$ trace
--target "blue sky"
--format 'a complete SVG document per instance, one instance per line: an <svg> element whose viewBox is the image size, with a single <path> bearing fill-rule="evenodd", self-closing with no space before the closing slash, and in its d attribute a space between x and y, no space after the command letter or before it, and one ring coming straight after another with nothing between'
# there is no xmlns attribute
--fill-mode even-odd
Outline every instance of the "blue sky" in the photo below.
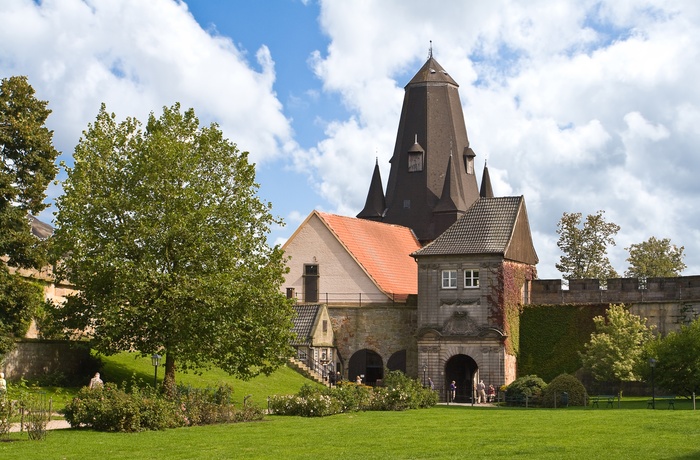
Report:
<svg viewBox="0 0 700 460"><path fill-rule="evenodd" d="M468 133L479 171L487 159L496 195L525 195L541 278L559 278L556 225L564 212L594 213L604 209L608 219L622 226L609 257L620 275L627 269L625 248L654 236L685 246L687 274L700 274L699 155L700 127L700 3L690 0L559 0L495 0L487 2L395 0L275 0L267 1L207 0L179 2L175 0L3 0L0 4L0 77L24 74L53 111L47 123L55 133L54 142L68 163L81 133L95 117L102 102L121 119L132 115L144 121L148 113L175 102L194 108L203 123L218 122L227 137L252 155L262 196L288 224L273 231L269 241L281 244L313 209L354 216L363 205L376 158L386 182L403 96L403 87L426 59L431 39L435 58L458 81ZM48 189L51 198L61 193L60 184ZM51 209L40 218L51 221Z"/></svg>

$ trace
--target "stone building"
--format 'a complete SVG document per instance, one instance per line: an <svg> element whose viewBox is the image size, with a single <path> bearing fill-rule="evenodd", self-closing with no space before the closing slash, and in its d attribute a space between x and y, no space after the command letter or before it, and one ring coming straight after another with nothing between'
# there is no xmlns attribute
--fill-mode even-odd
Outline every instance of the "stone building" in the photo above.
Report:
<svg viewBox="0 0 700 460"><path fill-rule="evenodd" d="M374 169L365 206L356 219L313 212L282 248L291 259L284 289L301 302L322 302L327 306L335 337L337 365L344 378L355 379L358 374L369 385L382 378L384 369L399 369L414 377L432 378L441 391L450 380L459 381L458 399L471 400L476 379L480 377L497 386L515 379L515 358L508 348L507 322L495 312L504 312L491 286L500 284L499 274L507 264L526 266L531 274L537 261L532 241L523 197L493 197L488 171L485 167L479 191L474 168L475 153L470 147L456 83L431 55L405 88L405 96L385 195L378 164Z"/></svg>

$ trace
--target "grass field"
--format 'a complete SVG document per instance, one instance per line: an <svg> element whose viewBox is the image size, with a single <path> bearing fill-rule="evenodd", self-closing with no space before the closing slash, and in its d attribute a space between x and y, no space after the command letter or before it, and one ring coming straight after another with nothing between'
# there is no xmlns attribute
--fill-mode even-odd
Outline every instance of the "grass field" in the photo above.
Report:
<svg viewBox="0 0 700 460"><path fill-rule="evenodd" d="M517 458L542 459L700 459L700 411L694 411L689 400L676 401L676 410L667 410L665 405L657 404L657 410L646 410L646 398L624 398L619 407L549 409L486 407L454 405L402 412L369 412L338 415L324 418L268 416L261 422L186 428L132 434L95 432L83 429L58 430L49 432L45 441L29 441L26 433L12 433L0 446L0 458L29 460L34 459L217 459L243 458L248 459L295 459L318 458L361 459L376 458L405 459ZM269 377L262 376L247 382L236 380L217 370L207 371L200 375L177 373L178 382L200 387L214 387L224 382L233 386L235 401L250 394L253 402L264 407L268 395L296 393L307 380L288 368L282 368ZM148 358L137 358L126 353L105 359L103 374L106 381L118 382L131 380L133 375L151 385L153 381L153 369ZM67 399L74 390L69 389L56 393L60 398Z"/></svg>
<svg viewBox="0 0 700 460"><path fill-rule="evenodd" d="M309 418L269 416L262 422L189 428L133 434L98 433L86 430L59 430L50 432L45 441L33 442L13 433L14 442L0 442L0 457L22 459L84 459L97 457L101 459L219 459L236 458L257 459L276 458L295 459L318 458L363 459L371 458L422 459L501 458L556 459L700 459L700 411L685 410L551 409L518 409L453 406L402 412L369 412L338 415L324 418Z"/></svg>

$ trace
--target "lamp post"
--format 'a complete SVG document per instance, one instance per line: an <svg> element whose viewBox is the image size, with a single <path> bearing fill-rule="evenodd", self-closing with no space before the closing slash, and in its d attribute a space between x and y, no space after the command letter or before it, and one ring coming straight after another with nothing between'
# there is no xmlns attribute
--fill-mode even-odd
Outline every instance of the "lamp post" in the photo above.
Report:
<svg viewBox="0 0 700 460"><path fill-rule="evenodd" d="M651 368L651 374L652 396L652 409L655 409L655 394L654 375L654 371L657 360L653 358L649 358L649 364Z"/></svg>
<svg viewBox="0 0 700 460"><path fill-rule="evenodd" d="M428 367L426 363L423 363L422 367L423 373L423 386L425 389L426 385L426 377L427 369Z"/></svg>
<svg viewBox="0 0 700 460"><path fill-rule="evenodd" d="M157 386L157 371L158 367L160 364L161 356L158 354L154 354L151 356L152 364L155 368L154 379L154 388L158 387Z"/></svg>

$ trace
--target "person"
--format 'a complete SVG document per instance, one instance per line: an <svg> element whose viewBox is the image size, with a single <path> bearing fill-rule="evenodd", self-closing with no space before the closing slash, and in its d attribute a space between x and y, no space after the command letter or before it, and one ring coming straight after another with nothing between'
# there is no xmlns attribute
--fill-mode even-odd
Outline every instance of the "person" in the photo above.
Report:
<svg viewBox="0 0 700 460"><path fill-rule="evenodd" d="M434 390L434 384L431 378L429 376L428 381L428 383L430 390Z"/></svg>
<svg viewBox="0 0 700 460"><path fill-rule="evenodd" d="M493 385L494 384L490 384L488 389L487 392L487 402L494 402L495 400L495 389Z"/></svg>
<svg viewBox="0 0 700 460"><path fill-rule="evenodd" d="M449 388L450 396L450 400L453 402L456 396L456 382L453 380L450 384Z"/></svg>
<svg viewBox="0 0 700 460"><path fill-rule="evenodd" d="M477 386L478 393L477 402L480 403L486 403L486 393L485 391L486 387L483 381L484 380L480 380Z"/></svg>
<svg viewBox="0 0 700 460"><path fill-rule="evenodd" d="M359 374L356 378L356 383L357 385L361 385L362 383L362 379L360 375Z"/></svg>
<svg viewBox="0 0 700 460"><path fill-rule="evenodd" d="M7 390L7 383L5 379L5 374L2 372L0 372L0 396L4 396L6 394Z"/></svg>
<svg viewBox="0 0 700 460"><path fill-rule="evenodd" d="M100 378L100 376L99 372L95 374L95 376L90 380L89 387L91 389L103 388L103 382Z"/></svg>

